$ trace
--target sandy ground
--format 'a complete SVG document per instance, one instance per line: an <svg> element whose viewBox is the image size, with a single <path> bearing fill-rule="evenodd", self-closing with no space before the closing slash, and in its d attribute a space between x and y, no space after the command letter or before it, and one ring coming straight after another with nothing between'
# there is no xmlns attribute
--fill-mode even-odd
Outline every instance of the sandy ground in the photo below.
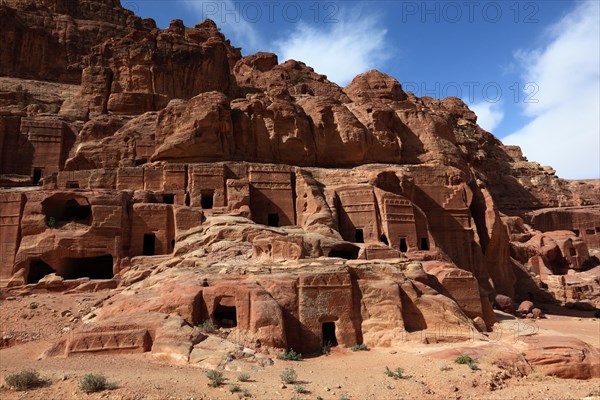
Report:
<svg viewBox="0 0 600 400"><path fill-rule="evenodd" d="M589 398L600 399L600 379L585 381L562 380L533 373L526 377L508 376L498 367L481 359L479 363L480 370L472 371L467 366L436 358L433 353L458 346L478 346L490 343L477 340L456 344L430 345L408 342L396 348L381 348L368 351L353 352L348 349L333 348L330 355L306 359L299 362L274 360L274 365L262 368L255 364L249 364L240 371L223 371L226 381L221 388L210 388L204 370L194 366L169 364L155 359L149 354L77 356L66 358L38 359L56 337L80 323L80 319L109 293L99 292L73 295L40 294L0 301L1 336L5 338L0 354L0 380L10 373L28 368L36 369L47 382L46 386L26 392L18 392L4 387L0 388L1 399L225 399L238 399L238 393L230 393L229 386L235 384L249 391L255 399L340 399L345 395L349 399L575 399ZM507 317L501 322L499 333L492 341L506 342L518 338L519 332L576 336L595 346L600 346L600 320L589 318L550 315L548 319L526 324ZM78 381L84 374L100 372L117 385L117 389L86 395L78 389ZM294 368L298 376L298 383L284 387L279 377L284 368ZM394 380L384 374L386 366L393 370L399 367L404 370L405 379ZM240 372L248 373L251 378L249 382L236 382ZM302 386L306 392L301 394L296 393L296 385Z"/></svg>

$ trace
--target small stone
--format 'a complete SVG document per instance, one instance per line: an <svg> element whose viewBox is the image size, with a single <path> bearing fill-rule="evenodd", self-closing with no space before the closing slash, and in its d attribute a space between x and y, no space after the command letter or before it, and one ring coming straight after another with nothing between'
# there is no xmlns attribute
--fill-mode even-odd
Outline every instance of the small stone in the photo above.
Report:
<svg viewBox="0 0 600 400"><path fill-rule="evenodd" d="M389 352L391 353L389 354L397 354L397 351L393 350Z"/></svg>

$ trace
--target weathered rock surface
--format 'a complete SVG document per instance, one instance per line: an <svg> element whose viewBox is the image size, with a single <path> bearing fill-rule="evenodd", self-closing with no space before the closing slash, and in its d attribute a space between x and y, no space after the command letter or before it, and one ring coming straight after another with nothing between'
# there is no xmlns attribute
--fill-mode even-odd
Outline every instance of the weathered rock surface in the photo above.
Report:
<svg viewBox="0 0 600 400"><path fill-rule="evenodd" d="M209 19L189 29L176 19L164 30L124 9L117 0L35 2L12 0L0 5L0 30L5 38L0 50L0 126L0 235L1 239L0 283L13 287L26 285L33 290L112 290L114 296L87 319L87 325L55 345L47 355L102 351L145 351L177 361L220 365L206 354L217 346L244 346L266 352L287 348L316 353L327 341L341 345L392 346L404 340L435 342L467 340L495 328L494 306L507 313L516 311L522 317L543 318L543 302L556 302L588 312L600 306L600 189L597 181L569 182L556 177L553 170L528 161L517 147L505 145L477 125L477 117L459 98L433 99L404 92L399 81L379 71L364 72L343 89L300 61L288 60L280 64L275 54L263 53L242 57ZM531 344L534 362L563 377L586 378L597 376L597 352L572 341L562 346L586 353L580 368L567 369L564 357L549 362L540 355L553 344ZM233 345L204 336L195 326L210 320ZM438 326L446 334L433 336L425 334ZM34 51L44 57L24 57Z"/></svg>

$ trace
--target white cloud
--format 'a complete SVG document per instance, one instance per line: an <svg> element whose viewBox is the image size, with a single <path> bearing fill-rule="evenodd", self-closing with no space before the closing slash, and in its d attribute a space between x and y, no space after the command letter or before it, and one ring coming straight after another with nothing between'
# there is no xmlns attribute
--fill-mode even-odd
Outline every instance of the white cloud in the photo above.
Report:
<svg viewBox="0 0 600 400"><path fill-rule="evenodd" d="M499 102L494 103L485 101L481 101L470 105L470 109L475 112L478 117L477 121L480 126L484 129L490 132L494 132L495 128L500 124L504 117L504 113Z"/></svg>
<svg viewBox="0 0 600 400"><path fill-rule="evenodd" d="M233 46L241 47L245 54L250 54L260 50L262 42L260 35L253 22L254 16L250 16L244 13L243 2L228 0L216 0L208 1L190 0L185 2L188 8L201 20L208 18L212 19L222 30L226 37L231 40Z"/></svg>
<svg viewBox="0 0 600 400"><path fill-rule="evenodd" d="M560 21L549 29L548 34L549 42L546 46L527 52L520 51L517 56L524 69L524 78L528 82L533 82L539 87L539 91L533 98L538 102L524 103L523 108L524 113L534 119L528 124L503 139L503 143L520 145L528 158L546 165L552 165L562 178L600 178L600 172L600 16L600 3L593 0L580 4Z"/></svg>
<svg viewBox="0 0 600 400"><path fill-rule="evenodd" d="M385 41L387 30L383 27L377 15L361 15L360 11L353 9L342 10L336 17L339 22L317 26L312 26L302 23L297 24L283 39L274 42L274 46L281 61L292 59L302 61L314 68L316 72L327 75L329 80L333 81L343 86L350 82L356 75L375 68L381 68L382 63L386 60L389 49Z"/></svg>

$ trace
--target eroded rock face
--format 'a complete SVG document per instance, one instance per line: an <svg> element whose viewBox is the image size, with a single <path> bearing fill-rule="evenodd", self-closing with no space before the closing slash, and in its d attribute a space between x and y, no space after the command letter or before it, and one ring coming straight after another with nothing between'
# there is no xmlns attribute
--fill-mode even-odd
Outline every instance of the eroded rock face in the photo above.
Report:
<svg viewBox="0 0 600 400"><path fill-rule="evenodd" d="M77 83L81 82L81 72L85 65L84 58L89 54L92 47L111 37L120 37L126 35L128 31L141 25L141 18L136 16L132 12L121 7L120 1L105 0L32 1L28 0L7 0L0 5L0 31L4 39L0 45L0 70L2 75L17 76L25 78Z"/></svg>
<svg viewBox="0 0 600 400"><path fill-rule="evenodd" d="M2 92L0 96L0 233L2 249L0 280L8 285L53 290L114 290L115 295L83 329L55 344L48 355L96 351L147 351L182 362L203 362L207 348L218 346L193 326L210 320L240 346L314 352L330 340L342 345L391 346L403 341L463 341L495 326L494 306L509 313L524 300L536 301L518 315L542 318L541 301L555 301L584 310L600 306L600 283L597 279L600 193L597 182L568 182L557 178L552 170L527 161L516 146L506 146L476 124L477 117L459 98L434 99L405 93L397 80L379 71L367 71L343 89L298 60L278 61L276 54L259 53L242 58L210 19L189 29L176 19L164 30L122 8L118 1L29 2L16 0L0 7L1 30L5 37L0 58ZM561 359L556 371L565 377L596 376L594 362L573 373L566 370ZM82 84L19 82L16 77ZM453 334L433 337L424 333L436 327ZM46 55L35 59L20 57L26 50Z"/></svg>
<svg viewBox="0 0 600 400"><path fill-rule="evenodd" d="M118 40L112 40L95 47L89 58L91 63L84 71L85 80L81 88L90 98L92 110L97 113L110 112L114 114L135 115L164 108L171 99L188 99L200 93L218 90L230 96L236 92L235 80L230 72L230 61L239 58L239 50L232 48L213 22L208 20L191 28L186 28L180 20L173 20L168 29L137 29ZM96 98L95 93L101 94L100 102Z"/></svg>
<svg viewBox="0 0 600 400"><path fill-rule="evenodd" d="M566 379L590 379L600 377L600 353L598 349L578 339L570 337L532 337L523 341L527 344L527 361L533 366L539 369L546 375Z"/></svg>

